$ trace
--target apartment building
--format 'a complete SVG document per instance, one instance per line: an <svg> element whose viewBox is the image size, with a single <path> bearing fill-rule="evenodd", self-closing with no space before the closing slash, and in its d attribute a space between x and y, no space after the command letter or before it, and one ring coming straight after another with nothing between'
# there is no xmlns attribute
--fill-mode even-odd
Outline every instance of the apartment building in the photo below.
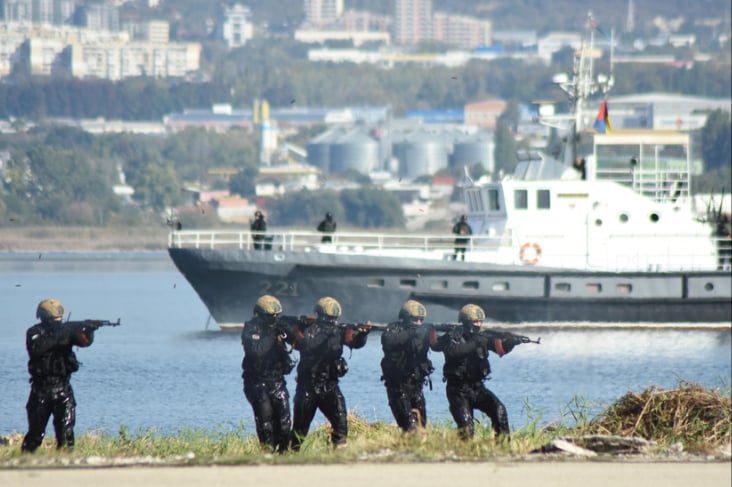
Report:
<svg viewBox="0 0 732 487"><path fill-rule="evenodd" d="M237 3L230 7L225 8L222 13L219 23L219 36L227 45L229 49L240 47L245 45L247 41L253 38L253 27L251 10L247 7Z"/></svg>
<svg viewBox="0 0 732 487"><path fill-rule="evenodd" d="M474 125L485 128L494 129L498 119L502 113L506 110L507 102L500 99L488 99L464 105L464 112L465 124L470 125Z"/></svg>
<svg viewBox="0 0 732 487"><path fill-rule="evenodd" d="M175 43L163 44L148 42L133 42L116 44L96 45L69 45L68 69L72 76L81 78L92 77L114 80L139 76L166 77L183 77L189 72L197 70L200 65L200 45L195 43Z"/></svg>
<svg viewBox="0 0 732 487"><path fill-rule="evenodd" d="M131 39L151 42L156 43L166 43L170 41L170 26L169 22L161 20L134 20L132 21L127 21L122 24L122 30L128 32Z"/></svg>
<svg viewBox="0 0 732 487"><path fill-rule="evenodd" d="M23 66L33 75L49 76L62 74L77 77L94 77L116 80L132 76L181 77L200 68L201 45L197 43L182 43L160 42L167 30L161 24L158 36L149 34L152 39L130 42L129 32L84 29L79 27L46 25L22 23L0 23L0 77L9 75L15 65Z"/></svg>
<svg viewBox="0 0 732 487"><path fill-rule="evenodd" d="M344 7L343 0L304 0L305 23L315 27L321 27L338 19L343 13Z"/></svg>
<svg viewBox="0 0 732 487"><path fill-rule="evenodd" d="M447 44L465 49L471 49L492 44L492 25L490 21L480 19L472 17L452 15L442 12L435 12L433 18L433 39Z"/></svg>
<svg viewBox="0 0 732 487"><path fill-rule="evenodd" d="M433 39L432 28L432 0L395 0L395 11L393 28L394 32L393 38L396 45L415 45L421 42Z"/></svg>
<svg viewBox="0 0 732 487"><path fill-rule="evenodd" d="M33 0L0 0L0 14L2 15L2 19L7 22L11 21L18 22L32 22Z"/></svg>

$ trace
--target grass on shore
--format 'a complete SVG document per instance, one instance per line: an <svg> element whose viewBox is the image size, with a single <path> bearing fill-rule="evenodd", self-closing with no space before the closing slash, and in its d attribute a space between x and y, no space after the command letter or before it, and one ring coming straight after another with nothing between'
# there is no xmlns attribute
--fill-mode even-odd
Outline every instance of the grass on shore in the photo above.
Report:
<svg viewBox="0 0 732 487"><path fill-rule="evenodd" d="M168 228L161 224L131 227L125 226L97 227L57 226L2 227L0 231L0 252L18 252L35 251L54 252L77 251L114 251L118 250L153 251L166 250L168 239Z"/></svg>
<svg viewBox="0 0 732 487"><path fill-rule="evenodd" d="M77 439L76 447L72 452L55 450L54 438L48 438L35 455L20 454L21 435L15 435L8 444L0 446L0 468L45 465L88 464L89 457L145 459L150 463L194 464L289 464L320 464L358 462L394 462L478 461L488 459L521 457L539 449L556 438L576 438L584 435L603 434L628 437L639 436L655 442L660 451L680 441L688 453L713 454L731 442L732 402L730 391L723 393L686 382L680 382L679 387L670 391L651 386L640 394L628 392L596 418L588 419L586 402L575 400L564 416L575 423L571 426L556 424L538 429L539 418L535 418L525 427L513 431L510 442L494 438L489 420L477 420L475 437L467 441L461 440L451 422L432 424L415 434L403 434L395 425L381 422L370 423L355 415L349 415L349 439L347 448L331 449L328 425L314 429L306 439L300 452L275 455L260 447L255 436L246 433L243 423L235 430L223 428L216 431L182 430L173 435L159 435L153 430L133 434L122 426L117 435L84 435Z"/></svg>

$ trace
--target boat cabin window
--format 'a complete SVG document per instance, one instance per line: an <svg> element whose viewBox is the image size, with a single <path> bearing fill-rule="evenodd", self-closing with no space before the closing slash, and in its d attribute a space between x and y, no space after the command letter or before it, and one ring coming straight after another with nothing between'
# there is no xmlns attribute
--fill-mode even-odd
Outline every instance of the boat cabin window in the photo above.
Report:
<svg viewBox="0 0 732 487"><path fill-rule="evenodd" d="M524 189L518 189L514 191L514 209L528 209L528 191Z"/></svg>
<svg viewBox="0 0 732 487"><path fill-rule="evenodd" d="M481 192L477 189L467 189L466 192L468 208L469 212L484 212L483 202L481 198Z"/></svg>
<svg viewBox="0 0 732 487"><path fill-rule="evenodd" d="M621 284L617 284L616 287L616 292L619 294L630 294L632 291L632 284L627 283L623 283Z"/></svg>
<svg viewBox="0 0 732 487"><path fill-rule="evenodd" d="M545 190L539 189L541 190L537 190L537 209L551 209L550 200L550 190Z"/></svg>
<svg viewBox="0 0 732 487"><path fill-rule="evenodd" d="M499 292L504 292L509 290L510 286L508 282L494 282L491 287L492 291Z"/></svg>
<svg viewBox="0 0 732 487"><path fill-rule="evenodd" d="M494 211L501 211L499 193L497 189L488 189L488 196L489 210Z"/></svg>
<svg viewBox="0 0 732 487"><path fill-rule="evenodd" d="M599 283L589 283L585 284L585 291L589 293L598 293L602 292L602 285Z"/></svg>

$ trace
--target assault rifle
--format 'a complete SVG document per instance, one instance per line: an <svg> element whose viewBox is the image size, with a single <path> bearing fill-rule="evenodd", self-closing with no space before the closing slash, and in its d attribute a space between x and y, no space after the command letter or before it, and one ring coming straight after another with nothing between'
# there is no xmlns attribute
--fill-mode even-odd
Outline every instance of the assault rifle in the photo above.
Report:
<svg viewBox="0 0 732 487"><path fill-rule="evenodd" d="M480 332L493 338L506 339L511 339L521 344L530 343L540 344L541 337L535 340L527 336L521 335L506 331L480 327L482 328ZM434 329L438 332L448 332L462 327L462 324L458 323L424 323L421 325L408 325L414 327L421 326ZM377 324L372 324L371 329L384 331L389 325Z"/></svg>
<svg viewBox="0 0 732 487"><path fill-rule="evenodd" d="M481 330L481 333L497 338L504 340L509 339L517 342L521 344L532 343L537 344L541 344L541 337L535 340L532 339L527 336L516 334L511 332L489 329Z"/></svg>
<svg viewBox="0 0 732 487"><path fill-rule="evenodd" d="M118 318L117 322L108 320L94 319L89 319L77 321L69 321L68 319L64 323L64 325L76 328L91 328L92 330L96 330L99 328L108 326L113 327L120 326L122 321Z"/></svg>
<svg viewBox="0 0 732 487"><path fill-rule="evenodd" d="M301 325L308 326L314 324L317 320L317 318L313 316L301 315L297 316L293 315L281 315L276 317L276 324L278 327L282 325L286 327L291 328L296 325Z"/></svg>
<svg viewBox="0 0 732 487"><path fill-rule="evenodd" d="M277 317L277 325L283 325L286 327L290 327L297 325L301 325L305 327L309 326L317 322L317 318L315 316L303 315L298 316L290 315L281 315ZM373 326L369 321L364 323L336 323L335 327L354 329L354 330Z"/></svg>

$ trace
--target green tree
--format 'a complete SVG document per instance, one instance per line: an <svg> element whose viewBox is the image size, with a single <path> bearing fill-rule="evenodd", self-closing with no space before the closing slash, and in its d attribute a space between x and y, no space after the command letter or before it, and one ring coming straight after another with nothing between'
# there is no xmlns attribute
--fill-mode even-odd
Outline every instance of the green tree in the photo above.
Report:
<svg viewBox="0 0 732 487"><path fill-rule="evenodd" d="M152 163L148 163L142 170L138 181L135 187L135 198L142 201L146 204L157 210L162 210L178 203L181 198L181 187L176 174L172 167L168 166L162 166Z"/></svg>
<svg viewBox="0 0 732 487"><path fill-rule="evenodd" d="M732 125L730 116L730 112L719 109L710 113L702 130L701 136L702 142L702 154L705 171L709 171L725 167L730 167L732 163Z"/></svg>
<svg viewBox="0 0 732 487"><path fill-rule="evenodd" d="M345 213L346 221L350 224L364 228L377 228L381 227L392 228L404 228L405 220L400 201L396 195L382 189L368 189L345 190L341 192L341 200Z"/></svg>
<svg viewBox="0 0 732 487"><path fill-rule="evenodd" d="M62 223L95 224L103 223L105 213L113 203L114 198L111 181L104 177L104 173L87 153L43 145L26 152L30 172L29 191L37 215L44 220L58 221Z"/></svg>
<svg viewBox="0 0 732 487"><path fill-rule="evenodd" d="M254 166L247 166L229 179L229 191L233 194L238 194L244 198L248 198L256 195L255 188L255 179L258 173L258 169Z"/></svg>
<svg viewBox="0 0 732 487"><path fill-rule="evenodd" d="M344 210L337 193L333 191L319 191L315 192L305 189L300 191L287 193L280 198L267 204L270 215L270 221L285 226L301 226L313 229L323 217L326 212L331 212L337 222L344 217Z"/></svg>

